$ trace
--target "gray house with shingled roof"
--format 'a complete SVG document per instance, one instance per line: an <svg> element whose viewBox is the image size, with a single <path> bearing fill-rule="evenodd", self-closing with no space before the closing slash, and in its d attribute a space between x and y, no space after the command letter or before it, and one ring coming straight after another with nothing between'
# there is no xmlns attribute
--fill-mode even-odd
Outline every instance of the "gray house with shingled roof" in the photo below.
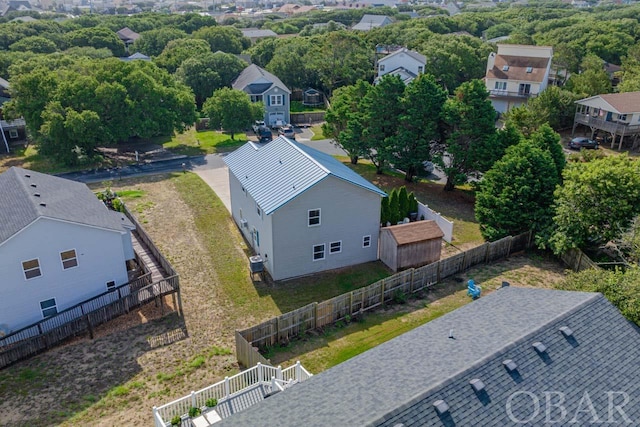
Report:
<svg viewBox="0 0 640 427"><path fill-rule="evenodd" d="M264 425L266 420L272 420L279 426L379 426L383 427L462 426L502 427L516 425L540 426L553 423L557 425L588 425L598 422L609 425L640 425L640 331L600 294L532 288L505 287L495 292L348 360L218 423L219 427Z"/></svg>
<svg viewBox="0 0 640 427"><path fill-rule="evenodd" d="M109 210L85 184L16 167L12 167L0 175L0 313L0 331L6 333L17 330L127 282L128 276L126 261L135 258L130 235L135 226L121 213Z"/></svg>
<svg viewBox="0 0 640 427"><path fill-rule="evenodd" d="M373 261L378 258L378 242L381 200L386 194L368 181L331 156L283 137L279 137L266 144L249 142L223 158L228 166L232 217L255 252L263 258L265 267L275 281Z"/></svg>
<svg viewBox="0 0 640 427"><path fill-rule="evenodd" d="M252 102L262 102L265 107L264 122L269 126L275 126L278 124L285 124L290 122L290 98L291 92L282 82L279 78L260 67L253 64L243 70L232 84L232 88L238 90L242 90L250 96Z"/></svg>

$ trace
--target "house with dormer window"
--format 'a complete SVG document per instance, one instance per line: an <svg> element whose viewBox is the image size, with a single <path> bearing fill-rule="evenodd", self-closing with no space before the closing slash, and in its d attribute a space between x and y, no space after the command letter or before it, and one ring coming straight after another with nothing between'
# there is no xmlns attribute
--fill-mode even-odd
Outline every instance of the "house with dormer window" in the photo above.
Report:
<svg viewBox="0 0 640 427"><path fill-rule="evenodd" d="M256 65L253 64L244 69L232 84L232 88L238 90L242 90L250 96L252 102L262 102L265 107L264 123L271 127L290 122L290 98L291 92L282 82L278 77Z"/></svg>
<svg viewBox="0 0 640 427"><path fill-rule="evenodd" d="M490 95L490 99L497 112L504 113L514 107L526 104L530 98L538 96L547 86L550 74L553 48L546 46L539 46L498 44L498 53L492 52L489 56L487 64L485 80L487 90Z"/></svg>
<svg viewBox="0 0 640 427"><path fill-rule="evenodd" d="M228 168L232 217L254 252L262 257L265 268L275 281L377 260L381 200L386 194L361 176L331 156L281 136L267 144L248 143L224 157Z"/></svg>

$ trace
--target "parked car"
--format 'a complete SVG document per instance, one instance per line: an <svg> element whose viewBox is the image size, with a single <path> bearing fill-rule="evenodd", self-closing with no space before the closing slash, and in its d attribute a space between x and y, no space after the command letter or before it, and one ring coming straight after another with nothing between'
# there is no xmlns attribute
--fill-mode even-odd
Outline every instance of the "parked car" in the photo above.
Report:
<svg viewBox="0 0 640 427"><path fill-rule="evenodd" d="M266 126L259 126L256 130L255 132L259 142L264 143L269 142L273 139L271 130Z"/></svg>
<svg viewBox="0 0 640 427"><path fill-rule="evenodd" d="M598 149L598 142L585 137L575 137L567 144L570 149Z"/></svg>
<svg viewBox="0 0 640 427"><path fill-rule="evenodd" d="M283 136L287 138L295 140L295 132L293 126L289 125L284 125L286 126L282 126L278 131L278 134Z"/></svg>
<svg viewBox="0 0 640 427"><path fill-rule="evenodd" d="M258 131L260 127L265 127L265 122L262 120L256 120L254 124L252 125L252 129L255 134L258 135Z"/></svg>

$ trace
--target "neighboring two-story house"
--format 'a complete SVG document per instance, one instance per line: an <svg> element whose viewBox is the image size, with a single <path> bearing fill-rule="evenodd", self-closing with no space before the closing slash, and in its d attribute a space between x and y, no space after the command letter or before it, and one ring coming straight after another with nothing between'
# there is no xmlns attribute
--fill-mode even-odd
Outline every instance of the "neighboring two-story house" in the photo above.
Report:
<svg viewBox="0 0 640 427"><path fill-rule="evenodd" d="M123 214L109 210L91 191L85 184L16 167L12 168L0 175L0 303L0 324L5 333L19 329L109 290L128 281L126 261L135 258L130 233L135 227Z"/></svg>
<svg viewBox="0 0 640 427"><path fill-rule="evenodd" d="M381 201L385 193L331 156L280 136L268 144L261 145L250 142L224 157L228 166L232 217L255 252L263 258L265 268L274 280L279 280L377 260Z"/></svg>
<svg viewBox="0 0 640 427"><path fill-rule="evenodd" d="M496 110L501 113L507 112L512 108L526 103L529 98L535 97L543 91L547 86L550 74L553 48L546 46L537 46L498 44L498 53L490 53L487 64L485 82L492 104Z"/></svg>
<svg viewBox="0 0 640 427"><path fill-rule="evenodd" d="M401 48L379 60L377 66L377 76L375 82L379 81L384 75L390 74L399 76L405 84L408 84L420 74L423 73L426 65L426 57L414 51L405 48Z"/></svg>
<svg viewBox="0 0 640 427"><path fill-rule="evenodd" d="M282 82L279 78L260 67L254 64L244 69L232 84L232 88L238 90L242 90L250 96L252 102L263 102L265 107L264 122L269 126L275 126L279 124L285 124L290 122L290 98L291 92Z"/></svg>
<svg viewBox="0 0 640 427"><path fill-rule="evenodd" d="M640 91L635 92L617 93L598 95L576 101L577 107L574 120L573 133L578 125L586 125L591 131L591 139L595 136L596 132L602 132L608 135L611 141L611 149L618 142L618 150L622 148L624 142L633 137L633 149L637 146L640 129Z"/></svg>

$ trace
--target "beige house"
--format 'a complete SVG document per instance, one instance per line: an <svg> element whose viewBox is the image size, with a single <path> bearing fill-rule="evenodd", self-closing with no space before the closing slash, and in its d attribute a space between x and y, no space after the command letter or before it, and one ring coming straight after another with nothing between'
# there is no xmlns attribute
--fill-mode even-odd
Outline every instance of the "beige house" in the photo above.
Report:
<svg viewBox="0 0 640 427"><path fill-rule="evenodd" d="M492 52L488 58L485 81L487 90L489 91L492 104L497 112L504 113L514 107L526 104L529 98L535 97L543 91L547 86L550 74L551 62L553 55L553 48L545 46L512 45L506 44L498 44L498 53Z"/></svg>

